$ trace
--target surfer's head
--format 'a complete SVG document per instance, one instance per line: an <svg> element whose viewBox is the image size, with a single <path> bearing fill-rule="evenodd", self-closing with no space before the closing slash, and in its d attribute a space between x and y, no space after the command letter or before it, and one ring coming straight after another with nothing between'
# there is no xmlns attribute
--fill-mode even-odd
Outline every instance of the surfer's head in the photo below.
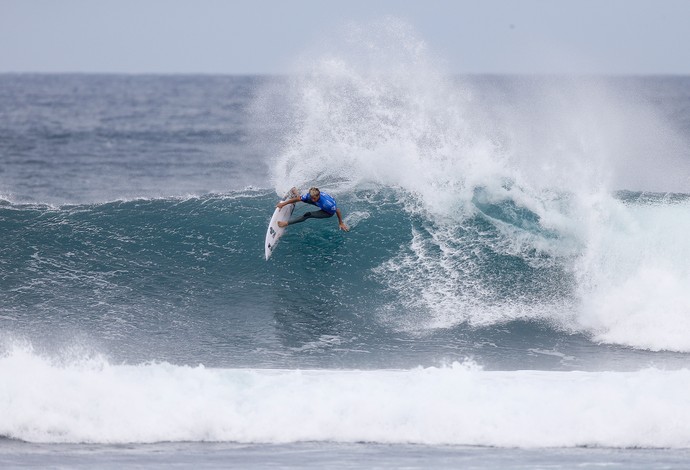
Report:
<svg viewBox="0 0 690 470"><path fill-rule="evenodd" d="M310 187L309 193L311 200L314 202L318 201L320 197L320 191L318 188L314 187L312 187L311 189Z"/></svg>

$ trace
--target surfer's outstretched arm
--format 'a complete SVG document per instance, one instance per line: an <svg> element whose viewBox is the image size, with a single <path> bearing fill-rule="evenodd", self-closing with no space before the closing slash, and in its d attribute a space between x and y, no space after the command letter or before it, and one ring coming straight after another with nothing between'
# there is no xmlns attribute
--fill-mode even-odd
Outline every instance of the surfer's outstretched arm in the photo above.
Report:
<svg viewBox="0 0 690 470"><path fill-rule="evenodd" d="M301 201L301 198L299 197L295 197L290 199L278 202L276 206L277 208L281 208L286 205L295 203Z"/></svg>
<svg viewBox="0 0 690 470"><path fill-rule="evenodd" d="M338 207L336 210L336 214L338 218L339 226L340 229L346 232L349 231L349 227L345 224L342 218L340 209Z"/></svg>

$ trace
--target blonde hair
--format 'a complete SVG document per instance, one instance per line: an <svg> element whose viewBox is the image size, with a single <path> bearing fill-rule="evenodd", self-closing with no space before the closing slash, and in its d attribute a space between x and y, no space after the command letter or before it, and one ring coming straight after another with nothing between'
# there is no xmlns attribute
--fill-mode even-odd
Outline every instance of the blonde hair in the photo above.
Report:
<svg viewBox="0 0 690 470"><path fill-rule="evenodd" d="M315 187L311 187L309 191L310 196L316 197L320 196L320 191L319 189Z"/></svg>

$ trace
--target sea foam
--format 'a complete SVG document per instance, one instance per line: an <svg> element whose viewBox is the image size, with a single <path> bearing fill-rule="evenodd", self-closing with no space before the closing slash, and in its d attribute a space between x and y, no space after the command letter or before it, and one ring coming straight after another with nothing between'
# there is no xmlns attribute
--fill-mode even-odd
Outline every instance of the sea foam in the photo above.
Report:
<svg viewBox="0 0 690 470"><path fill-rule="evenodd" d="M25 348L13 348L0 357L0 436L34 442L103 443L140 443L170 441L219 441L249 443L282 443L304 441L405 443L523 447L582 446L678 448L690 447L690 402L686 396L690 385L690 371L646 369L633 372L599 372L485 371L473 363L404 370L303 370L215 369L156 363L136 365L115 365L100 357L64 363L43 357Z"/></svg>
<svg viewBox="0 0 690 470"><path fill-rule="evenodd" d="M405 22L391 19L353 28L341 39L304 54L287 90L281 88L279 111L273 119L283 119L287 130L271 171L277 191L295 184L315 184L332 188L337 196L362 187L391 188L400 191L399 209L423 220L422 227L412 227L412 242L373 273L393 290L402 303L421 314L416 318L403 318L401 328L445 328L465 323L471 325L501 324L515 319L544 320L565 330L584 332L601 341L654 350L690 351L690 342L677 332L689 330L690 310L687 293L688 273L681 260L688 260L687 205L643 207L623 204L614 196L616 190L688 191L690 163L687 159L688 143L652 104L643 102L634 87L614 87L603 78L454 77L445 72L441 61ZM555 288L545 281L540 298L500 288L506 277L487 275L486 265L471 256L482 249L505 258L514 257L536 272L556 266L565 281ZM489 221L499 236L489 229L468 237L465 229L477 215ZM271 90L259 94L270 103Z"/></svg>

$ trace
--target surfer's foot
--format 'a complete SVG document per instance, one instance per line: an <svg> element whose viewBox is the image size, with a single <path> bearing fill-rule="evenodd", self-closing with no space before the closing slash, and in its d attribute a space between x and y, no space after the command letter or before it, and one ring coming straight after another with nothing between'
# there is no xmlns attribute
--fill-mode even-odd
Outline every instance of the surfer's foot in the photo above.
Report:
<svg viewBox="0 0 690 470"><path fill-rule="evenodd" d="M278 221L277 224L279 227L283 228L288 226L288 223L284 221Z"/></svg>

